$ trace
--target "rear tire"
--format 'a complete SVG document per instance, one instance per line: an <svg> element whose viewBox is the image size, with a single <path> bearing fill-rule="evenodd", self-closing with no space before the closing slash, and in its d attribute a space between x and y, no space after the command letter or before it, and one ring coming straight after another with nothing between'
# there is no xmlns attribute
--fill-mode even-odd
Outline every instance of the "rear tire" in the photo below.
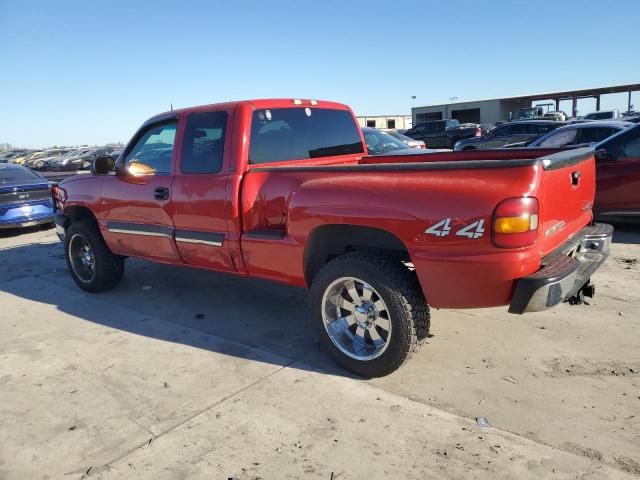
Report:
<svg viewBox="0 0 640 480"><path fill-rule="evenodd" d="M313 282L310 290L313 324L322 345L341 366L350 371L367 378L385 376L395 371L408 361L424 342L428 334L430 323L429 309L415 273L411 271L399 260L376 251L349 253L331 260L319 272Z"/></svg>
<svg viewBox="0 0 640 480"><path fill-rule="evenodd" d="M105 291L114 287L121 281L124 271L124 257L112 253L106 244L96 224L88 219L70 224L65 233L65 256L69 272L76 283L83 290L94 293Z"/></svg>

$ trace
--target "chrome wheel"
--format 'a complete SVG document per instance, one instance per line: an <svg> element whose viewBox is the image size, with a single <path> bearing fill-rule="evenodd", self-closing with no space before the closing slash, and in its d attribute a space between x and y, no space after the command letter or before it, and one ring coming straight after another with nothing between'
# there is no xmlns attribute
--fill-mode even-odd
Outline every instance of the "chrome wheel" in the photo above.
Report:
<svg viewBox="0 0 640 480"><path fill-rule="evenodd" d="M361 280L353 277L342 277L331 283L325 290L322 301L322 316L325 330L333 343L339 350L348 356L360 361L367 361L379 357L386 349L391 338L391 324L389 311L384 301L380 295L372 286Z"/></svg>
<svg viewBox="0 0 640 480"><path fill-rule="evenodd" d="M95 257L91 246L83 236L79 234L74 234L69 241L68 248L68 253L71 266L76 277L83 283L89 283L95 278Z"/></svg>

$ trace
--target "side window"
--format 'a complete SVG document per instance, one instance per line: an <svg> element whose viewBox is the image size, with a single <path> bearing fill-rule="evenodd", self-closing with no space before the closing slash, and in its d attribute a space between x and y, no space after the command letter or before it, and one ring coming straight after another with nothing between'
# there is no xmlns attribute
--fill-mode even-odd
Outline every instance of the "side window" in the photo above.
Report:
<svg viewBox="0 0 640 480"><path fill-rule="evenodd" d="M607 138L617 131L610 127L593 127L591 128L584 128L580 130L580 134L579 136L578 143L590 143L599 142Z"/></svg>
<svg viewBox="0 0 640 480"><path fill-rule="evenodd" d="M611 140L603 143L600 147L605 149L611 158L618 160L629 158L640 158L640 126L636 126Z"/></svg>
<svg viewBox="0 0 640 480"><path fill-rule="evenodd" d="M535 131L534 133L538 135L542 135L547 133L559 127L552 125L538 125L540 126L535 126Z"/></svg>
<svg viewBox="0 0 640 480"><path fill-rule="evenodd" d="M496 137L507 137L511 135L511 126L503 126L505 127L500 127L494 130L493 132L493 136Z"/></svg>
<svg viewBox="0 0 640 480"><path fill-rule="evenodd" d="M543 147L557 147L565 145L569 145L575 143L577 135L577 130L574 128L559 131L551 135L540 143L538 146Z"/></svg>
<svg viewBox="0 0 640 480"><path fill-rule="evenodd" d="M150 126L139 138L134 146L127 155L125 159L125 166L133 175L143 175L166 174L170 173L171 168L177 121L170 121Z"/></svg>
<svg viewBox="0 0 640 480"><path fill-rule="evenodd" d="M227 112L205 112L190 114L187 119L181 155L181 172L186 173L215 173L220 171L222 165L227 116Z"/></svg>
<svg viewBox="0 0 640 480"><path fill-rule="evenodd" d="M515 124L511 126L512 132L511 130L511 135L525 135L533 133L534 126L529 124Z"/></svg>

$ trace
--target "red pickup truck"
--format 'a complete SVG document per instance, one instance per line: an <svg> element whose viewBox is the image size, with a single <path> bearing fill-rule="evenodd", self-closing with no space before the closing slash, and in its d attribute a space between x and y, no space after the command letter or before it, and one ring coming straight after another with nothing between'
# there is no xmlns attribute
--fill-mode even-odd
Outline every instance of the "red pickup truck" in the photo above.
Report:
<svg viewBox="0 0 640 480"><path fill-rule="evenodd" d="M81 289L96 293L114 287L122 277L127 256L262 278L309 288L313 321L321 342L342 366L365 377L386 375L403 364L428 336L430 308L471 308L507 305L512 313L538 311L594 293L589 278L608 255L613 228L591 221L596 177L592 150L586 149L559 152L540 150L454 152L405 156L368 156L364 140L352 111L345 105L326 101L281 99L232 102L172 111L155 116L143 124L117 161L105 156L95 161L91 174L77 175L61 182L56 190L57 230L64 244L69 271Z"/></svg>

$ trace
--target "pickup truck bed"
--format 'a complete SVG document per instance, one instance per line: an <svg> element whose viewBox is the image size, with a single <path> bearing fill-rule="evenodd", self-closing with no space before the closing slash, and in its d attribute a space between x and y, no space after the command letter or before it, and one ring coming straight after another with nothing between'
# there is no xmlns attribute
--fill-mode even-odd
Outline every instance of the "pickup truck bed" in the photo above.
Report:
<svg viewBox="0 0 640 480"><path fill-rule="evenodd" d="M534 150L441 153L406 156L369 157L354 115L345 105L307 100L257 100L184 109L156 116L143 125L114 166L111 156L96 161L92 174L73 177L60 183L56 195L59 212L56 220L72 277L83 290L100 291L117 285L124 270L124 259L129 256L256 277L307 287L310 291L313 323L322 342L341 365L363 376L386 375L402 365L426 338L430 322L429 308L472 308L507 305L514 314L540 310L593 292L588 279L607 256L612 229L591 223L595 181L593 151L584 149L570 151Z"/></svg>

